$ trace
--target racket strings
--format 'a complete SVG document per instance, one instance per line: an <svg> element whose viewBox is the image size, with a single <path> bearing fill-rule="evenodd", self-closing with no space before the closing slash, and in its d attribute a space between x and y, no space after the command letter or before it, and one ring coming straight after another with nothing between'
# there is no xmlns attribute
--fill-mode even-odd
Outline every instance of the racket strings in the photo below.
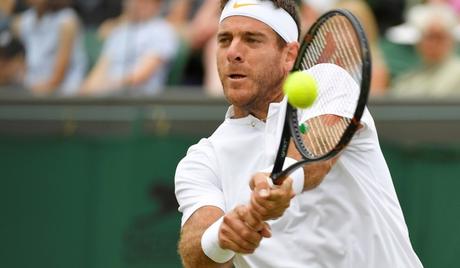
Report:
<svg viewBox="0 0 460 268"><path fill-rule="evenodd" d="M359 38L355 32L353 25L349 22L347 18L338 15L329 19L319 27L304 54L300 64L300 69L305 70L322 63L340 66L344 70L359 84L362 78L362 70L363 62L360 50L360 45ZM321 90L315 104L315 108L321 116L317 116L309 119L305 122L307 126L308 131L302 134L303 145L308 152L314 157L320 157L327 154L337 146L346 130L350 124L351 119L347 117L329 114L327 114L327 108L331 100L337 102L335 105L347 107L354 105L353 110L358 104L351 104L346 101L348 98L338 96L341 94L353 94L356 89L352 89L348 92L334 92L334 90ZM330 81L331 84L337 84L341 83L340 77L332 75L325 77L320 77L319 80L323 80Z"/></svg>
<svg viewBox="0 0 460 268"><path fill-rule="evenodd" d="M338 116L330 115L325 115L323 116L315 117L306 121L309 131L303 134L302 137L304 145L309 152L315 157L319 157L326 154L334 149L339 142L345 130L348 126L351 120L348 118Z"/></svg>

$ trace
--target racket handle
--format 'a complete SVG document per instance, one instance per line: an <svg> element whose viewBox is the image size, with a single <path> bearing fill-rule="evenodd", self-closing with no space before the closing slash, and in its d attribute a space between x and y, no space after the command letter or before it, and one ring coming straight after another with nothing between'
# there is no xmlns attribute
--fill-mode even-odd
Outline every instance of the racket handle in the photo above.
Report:
<svg viewBox="0 0 460 268"><path fill-rule="evenodd" d="M300 194L303 190L305 178L303 168L299 169L299 167L302 167L302 164L298 164L296 160L287 157L285 160L284 166L287 166L287 168L277 173L271 173L269 181L276 185L281 185L286 178L290 177L293 181L293 189L296 194Z"/></svg>

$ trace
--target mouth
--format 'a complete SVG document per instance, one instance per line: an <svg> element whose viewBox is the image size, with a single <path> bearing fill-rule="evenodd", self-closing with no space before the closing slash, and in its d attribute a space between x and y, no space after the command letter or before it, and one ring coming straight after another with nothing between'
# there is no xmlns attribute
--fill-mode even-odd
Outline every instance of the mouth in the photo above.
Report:
<svg viewBox="0 0 460 268"><path fill-rule="evenodd" d="M236 73L228 75L228 77L232 80L241 80L247 77L246 76L246 75Z"/></svg>

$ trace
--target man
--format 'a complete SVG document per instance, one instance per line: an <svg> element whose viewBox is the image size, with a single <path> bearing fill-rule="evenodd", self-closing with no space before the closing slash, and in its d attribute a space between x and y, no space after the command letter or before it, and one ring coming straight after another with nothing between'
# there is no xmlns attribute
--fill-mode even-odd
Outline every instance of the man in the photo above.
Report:
<svg viewBox="0 0 460 268"><path fill-rule="evenodd" d="M178 47L178 40L175 30L165 19L158 16L163 0L124 0L124 7L122 16L114 23L115 25L104 44L100 57L83 84L80 93L84 95L105 95L125 93L132 95L141 95L146 94L153 95L161 92L166 82L170 62L175 55Z"/></svg>
<svg viewBox="0 0 460 268"><path fill-rule="evenodd" d="M7 31L2 31L4 32L0 32L0 66L2 66L0 73L0 86L11 87L13 86L18 87L22 87L23 77L25 66L25 51L23 46L21 42L17 39L13 37L11 33Z"/></svg>
<svg viewBox="0 0 460 268"><path fill-rule="evenodd" d="M276 126L283 118L283 108L285 104L281 88L283 82L293 65L298 51L299 22L294 1L232 0L222 2L223 9L218 32L217 64L225 95L231 104L225 120L212 136L191 147L186 156L178 165L175 178L177 198L183 215L179 252L185 267L231 267L232 263L238 267L422 267L411 246L401 210L384 160L378 145L377 137L371 116L367 111L363 119L364 124L354 140L339 158L307 166L296 171L279 186L270 187L267 180L267 173L257 171L270 171L273 161ZM291 150L287 162L300 158L295 150Z"/></svg>
<svg viewBox="0 0 460 268"><path fill-rule="evenodd" d="M414 38L415 46L421 62L418 66L398 76L393 83L391 94L399 98L423 97L424 98L444 98L460 96L460 59L456 54L456 48L454 30L458 25L458 20L457 16L450 6L439 4L428 4L416 5L409 10L407 25L413 27L418 38Z"/></svg>

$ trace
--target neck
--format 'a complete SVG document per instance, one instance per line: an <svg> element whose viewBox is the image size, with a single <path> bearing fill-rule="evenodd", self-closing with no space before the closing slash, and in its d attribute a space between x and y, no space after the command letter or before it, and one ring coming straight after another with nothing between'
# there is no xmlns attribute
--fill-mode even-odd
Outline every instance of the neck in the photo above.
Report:
<svg viewBox="0 0 460 268"><path fill-rule="evenodd" d="M259 120L266 121L270 104L272 103L281 102L284 96L280 89L276 94L271 94L270 98L262 99L251 104L245 107L237 106L233 105L234 113L234 118L242 118L251 115L259 119Z"/></svg>
<svg viewBox="0 0 460 268"><path fill-rule="evenodd" d="M39 18L43 17L46 12L47 11L45 7L37 7L35 8L38 19Z"/></svg>

